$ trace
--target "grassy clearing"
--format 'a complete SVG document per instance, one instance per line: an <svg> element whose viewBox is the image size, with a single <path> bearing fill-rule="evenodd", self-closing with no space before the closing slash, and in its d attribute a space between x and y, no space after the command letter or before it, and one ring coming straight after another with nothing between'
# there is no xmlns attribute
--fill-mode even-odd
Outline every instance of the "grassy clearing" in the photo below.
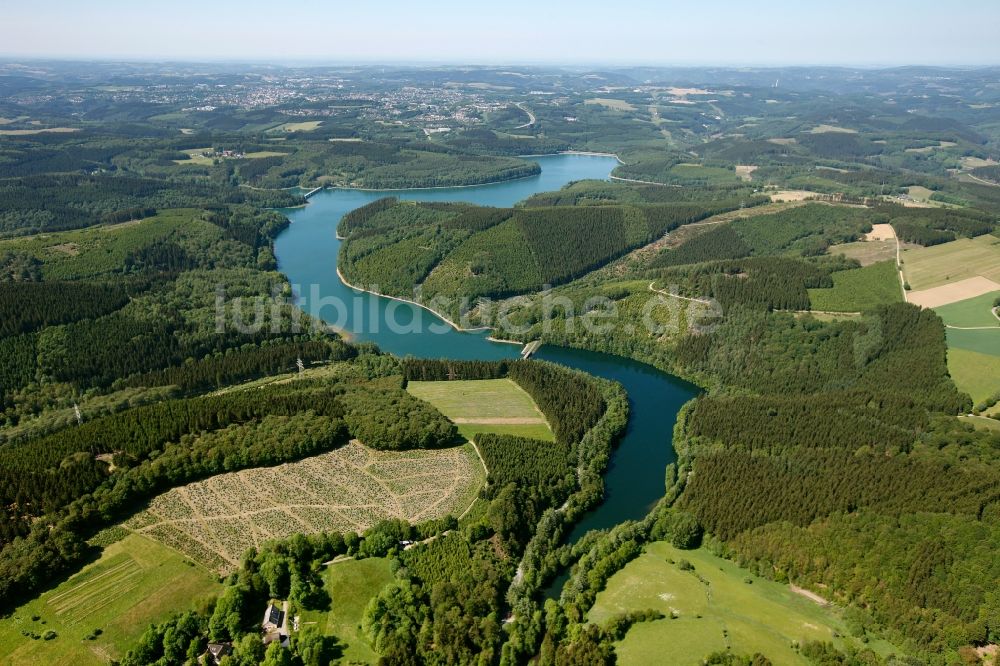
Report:
<svg viewBox="0 0 1000 666"><path fill-rule="evenodd" d="M748 654L760 652L777 664L803 664L807 663L791 646L793 641L826 640L841 645L852 638L834 638L834 631L844 636L846 629L835 608L821 606L794 593L788 586L756 577L727 560L714 556L706 550L680 551L664 541L647 545L644 553L611 578L588 615L589 621L603 623L615 614L630 610L655 609L667 615L667 619L636 625L616 647L619 664L664 663L664 655L669 655L671 664L698 664L712 651L730 649L735 653ZM884 653L892 650L891 646L873 642L867 646ZM673 562L690 561L695 571L683 571Z"/></svg>
<svg viewBox="0 0 1000 666"><path fill-rule="evenodd" d="M272 157L278 157L287 155L289 154L284 152L268 151L255 151L257 152L246 153L243 157L250 159L256 159Z"/></svg>
<svg viewBox="0 0 1000 666"><path fill-rule="evenodd" d="M949 141L938 141L938 145L934 146L928 146L917 148L908 148L903 152L921 154L928 154L933 152L936 150L954 147L957 143Z"/></svg>
<svg viewBox="0 0 1000 666"><path fill-rule="evenodd" d="M770 195L772 202L799 202L808 200L817 196L815 192L800 190L782 190L771 193Z"/></svg>
<svg viewBox="0 0 1000 666"><path fill-rule="evenodd" d="M990 159L986 159L970 156L966 156L961 159L962 168L971 169L994 165L998 163Z"/></svg>
<svg viewBox="0 0 1000 666"><path fill-rule="evenodd" d="M992 326L1000 326L1000 321L991 312L994 302L1000 295L1000 290L954 303L934 308L936 313L949 325L963 327Z"/></svg>
<svg viewBox="0 0 1000 666"><path fill-rule="evenodd" d="M828 124L822 124L810 129L809 134L835 133L858 134L857 130L853 129L830 125Z"/></svg>
<svg viewBox="0 0 1000 666"><path fill-rule="evenodd" d="M389 560L384 558L368 558L360 560L346 560L329 565L325 578L325 586L332 600L330 612L307 612L303 614L303 622L307 624L315 622L325 634L334 636L344 645L342 663L375 663L379 656L372 650L360 629L362 618L368 603L382 588L393 580Z"/></svg>
<svg viewBox="0 0 1000 666"><path fill-rule="evenodd" d="M107 547L99 559L54 589L44 593L38 598L14 610L0 626L0 654L4 655L3 663L13 665L46 664L50 666L87 666L107 663L122 656L149 624L160 620L177 609L189 607L193 599L216 593L220 587L214 576L173 551L142 536L132 535ZM52 640L33 640L22 635L22 631L42 635L50 629L58 635ZM86 639L97 628L102 633L93 640Z"/></svg>
<svg viewBox="0 0 1000 666"><path fill-rule="evenodd" d="M324 122L320 121L306 121L285 123L271 129L270 132L309 132L318 129Z"/></svg>
<svg viewBox="0 0 1000 666"><path fill-rule="evenodd" d="M607 98L593 98L585 100L585 104L590 105L599 105L608 108L620 111L634 111L637 107L623 100Z"/></svg>
<svg viewBox="0 0 1000 666"><path fill-rule="evenodd" d="M79 131L79 128L61 127L53 127L51 128L21 129L5 130L0 130L0 135L5 136L18 136L35 135L45 133L70 133Z"/></svg>
<svg viewBox="0 0 1000 666"><path fill-rule="evenodd" d="M903 300L894 260L879 262L863 268L832 273L834 284L833 288L808 289L810 301L814 309L826 311L857 312L866 310L881 304L899 302Z"/></svg>
<svg viewBox="0 0 1000 666"><path fill-rule="evenodd" d="M410 393L432 404L446 416L457 423L462 434L468 438L473 434L485 432L525 436L554 442L554 437L543 415L526 392L510 379L491 380L464 380L433 382L409 382L407 388Z"/></svg>
<svg viewBox="0 0 1000 666"><path fill-rule="evenodd" d="M247 548L297 533L314 533L322 531L361 531L386 518L402 518L414 523L448 515L460 516L474 501L485 480L485 471L471 444L444 450L378 451L354 442L337 450L297 462L266 468L256 468L220 475L168 491L153 499L147 510L128 520L125 527L166 544L222 574L233 569Z"/></svg>
<svg viewBox="0 0 1000 666"><path fill-rule="evenodd" d="M1000 390L1000 331L960 331L948 330L949 345L947 359L949 372L957 387L971 396L974 403L985 400ZM981 333L991 336L994 352L990 354L958 347L951 344L953 333Z"/></svg>
<svg viewBox="0 0 1000 666"><path fill-rule="evenodd" d="M928 188L921 186L910 186L907 191L908 195L913 199L920 202L930 202L930 199L934 192Z"/></svg>
<svg viewBox="0 0 1000 666"><path fill-rule="evenodd" d="M889 240L877 240L873 241L862 241L833 245L828 250L829 255L841 255L858 260L864 267L880 262L894 259L896 250L896 242Z"/></svg>
<svg viewBox="0 0 1000 666"><path fill-rule="evenodd" d="M921 290L946 284L977 276L985 277L994 281L1000 282L1000 238L987 234L974 239L960 239L934 246L914 249L904 249L902 255L904 274L913 290Z"/></svg>
<svg viewBox="0 0 1000 666"><path fill-rule="evenodd" d="M820 321L831 322L842 321L861 318L862 314L861 313L849 312L840 313L832 312L811 312L807 313L797 313L796 318L812 317Z"/></svg>
<svg viewBox="0 0 1000 666"><path fill-rule="evenodd" d="M211 166L214 164L214 158L205 154L214 152L210 146L205 148L201 148L181 150L180 152L187 154L189 159L173 160L174 163L180 165L188 165Z"/></svg>

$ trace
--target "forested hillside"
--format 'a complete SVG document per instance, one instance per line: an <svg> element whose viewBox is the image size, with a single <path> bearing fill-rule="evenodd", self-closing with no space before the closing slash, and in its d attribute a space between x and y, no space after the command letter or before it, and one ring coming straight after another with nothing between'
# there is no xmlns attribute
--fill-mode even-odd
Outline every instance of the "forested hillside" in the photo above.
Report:
<svg viewBox="0 0 1000 666"><path fill-rule="evenodd" d="M428 301L438 298L450 315L456 315L459 297L476 298L482 296L501 298L568 282L582 276L682 225L693 223L717 213L737 208L740 204L733 200L699 203L687 202L622 206L618 205L576 207L556 206L541 208L487 209L448 205L400 203L382 199L348 215L340 222L339 233L348 237L340 250L339 269L351 284L376 286L383 293L412 299L414 287L420 286L422 298Z"/></svg>

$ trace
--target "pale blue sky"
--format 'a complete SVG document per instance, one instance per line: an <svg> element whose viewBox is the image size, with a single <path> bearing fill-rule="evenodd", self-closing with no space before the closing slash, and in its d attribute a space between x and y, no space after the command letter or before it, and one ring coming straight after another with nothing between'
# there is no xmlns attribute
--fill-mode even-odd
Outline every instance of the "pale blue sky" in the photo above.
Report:
<svg viewBox="0 0 1000 666"><path fill-rule="evenodd" d="M0 54L5 56L270 61L284 60L414 62L644 64L843 64L866 65L931 64L1000 64L1000 3L995 0L824 0L670 1L576 0L572 2L535 0L413 2L405 0L272 2L256 0L42 0L38 2L7 2L0 14Z"/></svg>

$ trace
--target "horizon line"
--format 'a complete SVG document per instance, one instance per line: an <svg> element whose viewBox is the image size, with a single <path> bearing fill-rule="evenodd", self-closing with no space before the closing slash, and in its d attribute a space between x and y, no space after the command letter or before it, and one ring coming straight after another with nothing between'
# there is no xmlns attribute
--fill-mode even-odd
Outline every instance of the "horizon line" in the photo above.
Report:
<svg viewBox="0 0 1000 666"><path fill-rule="evenodd" d="M654 61L630 61L488 60L429 59L425 60L341 59L321 56L304 58L289 57L283 58L218 57L134 56L49 55L0 53L0 62L26 61L56 63L84 62L114 64L176 64L298 66L315 67L362 66L371 67L386 66L410 68L432 67L475 68L519 67L526 68L602 68L619 69L636 68L747 69L797 69L820 68L881 70L912 68L945 69L988 69L1000 67L1000 61L975 63L969 62L936 63L916 62L883 63L875 62L819 62L805 63L701 61L658 62Z"/></svg>

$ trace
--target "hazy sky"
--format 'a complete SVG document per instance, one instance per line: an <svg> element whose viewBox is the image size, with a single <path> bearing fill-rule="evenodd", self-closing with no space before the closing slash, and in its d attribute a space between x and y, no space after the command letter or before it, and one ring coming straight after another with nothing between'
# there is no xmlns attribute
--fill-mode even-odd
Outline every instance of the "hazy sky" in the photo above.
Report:
<svg viewBox="0 0 1000 666"><path fill-rule="evenodd" d="M423 2L398 0L340 2L336 0L293 2L249 0L43 0L36 2L6 2L0 14L0 54L6 56L269 61L281 60L498 63L721 64L1000 64L1000 3L995 0L821 0L571 1L520 0Z"/></svg>

